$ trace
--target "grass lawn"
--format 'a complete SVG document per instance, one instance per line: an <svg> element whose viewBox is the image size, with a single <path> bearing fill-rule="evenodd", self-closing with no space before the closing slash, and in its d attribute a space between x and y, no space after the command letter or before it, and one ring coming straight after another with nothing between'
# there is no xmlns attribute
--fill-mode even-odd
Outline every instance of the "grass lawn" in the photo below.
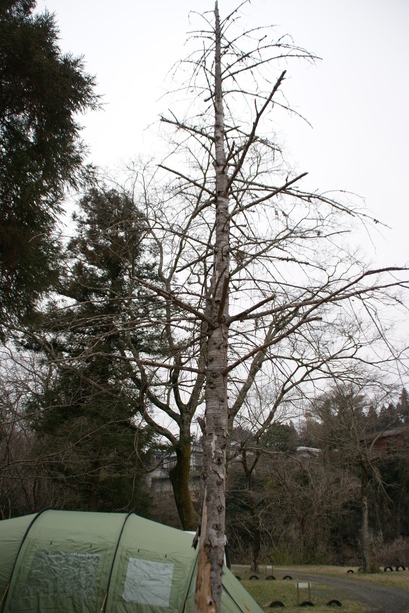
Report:
<svg viewBox="0 0 409 613"><path fill-rule="evenodd" d="M243 585L262 608L263 610L271 612L285 610L280 607L275 608L268 606L275 601L281 601L285 606L286 613L293 613L312 609L312 607L300 607L298 603L297 594L297 585L296 581L280 580L271 581L263 580L256 581L247 579L242 581ZM366 613L367 609L363 605L347 599L341 595L339 591L334 588L314 585L311 590L311 601L314 605L314 612L321 613L338 610L347 613ZM299 589L299 603L308 600L308 590ZM329 607L327 603L333 599L337 599L342 603L342 607L333 606Z"/></svg>
<svg viewBox="0 0 409 613"><path fill-rule="evenodd" d="M380 585L409 589L409 572L382 572L371 574L363 574L353 567L354 573L347 573L348 569L344 567L318 566L276 567L267 573L264 566L258 574L259 580L250 580L250 576L256 574L249 572L248 567L233 566L232 570L236 576L240 577L243 585L262 608L270 613L274 611L285 611L289 613L293 613L312 609L312 607L303 607L299 606L303 601L308 600L308 589L304 588L297 590L297 582L306 583L303 579L297 580L297 572L309 572L332 576L347 576L358 582L362 580ZM346 598L336 587L320 585L311 583L310 600L314 605L314 611L318 613L333 611L339 611L345 613L365 613L369 610L362 603ZM269 607L273 601L281 601L285 606L285 610L281 607ZM342 607L327 605L330 601L335 599L342 603ZM273 574L276 580L266 580L267 574ZM293 578L284 580L283 576L290 576Z"/></svg>
<svg viewBox="0 0 409 613"><path fill-rule="evenodd" d="M381 585L398 588L409 589L409 571L400 571L384 572L382 568L378 573L360 573L357 567L322 566L318 565L311 566L276 567L274 572L277 572L277 577L291 572L295 575L298 570L302 572L311 572L324 575L341 576L347 576L357 581L362 580L366 582L372 582ZM353 570L354 574L348 574L348 570ZM266 572L263 567L264 574Z"/></svg>

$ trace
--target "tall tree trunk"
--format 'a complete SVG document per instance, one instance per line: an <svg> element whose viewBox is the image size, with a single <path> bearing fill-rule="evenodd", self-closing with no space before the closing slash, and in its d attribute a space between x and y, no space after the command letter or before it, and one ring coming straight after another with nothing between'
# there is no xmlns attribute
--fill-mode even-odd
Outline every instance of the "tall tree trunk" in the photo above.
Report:
<svg viewBox="0 0 409 613"><path fill-rule="evenodd" d="M258 573L259 567L258 562L261 546L261 519L257 509L257 504L253 486L253 473L260 457L259 453L252 455L251 466L248 465L248 459L247 450L243 448L242 455L242 464L247 484L248 504L247 504L251 519L251 536L252 540L251 545L251 551L252 555L251 564L251 570Z"/></svg>
<svg viewBox="0 0 409 613"><path fill-rule="evenodd" d="M201 530L195 598L195 613L221 613L222 580L225 542L225 491L226 469L226 449L228 434L227 377L229 262L229 218L228 179L226 171L226 164L221 65L221 30L217 1L215 8L215 90L214 101L215 123L214 135L215 143L216 201L214 261L210 310L211 325L209 325L205 399L206 403L205 428L203 439L203 469L204 485Z"/></svg>
<svg viewBox="0 0 409 613"><path fill-rule="evenodd" d="M92 464L92 473L93 479L89 486L88 493L88 511L98 511L99 495L99 484L100 480L101 464L99 458L96 458Z"/></svg>
<svg viewBox="0 0 409 613"><path fill-rule="evenodd" d="M177 455L176 465L170 470L169 474L173 489L175 502L182 525L184 530L188 530L195 531L197 527L198 515L193 506L189 484L191 451L191 446L190 441L181 442L176 449L176 457Z"/></svg>
<svg viewBox="0 0 409 613"><path fill-rule="evenodd" d="M362 542L362 549L363 567L365 572L370 572L371 563L370 554L370 539L369 530L368 507L368 498L367 494L368 484L368 474L365 467L361 467L361 494L362 516L361 538Z"/></svg>
<svg viewBox="0 0 409 613"><path fill-rule="evenodd" d="M257 506L254 493L252 478L251 474L247 474L247 484L249 499L249 510L251 515L252 535L252 542L251 549L252 553L251 570L255 572L259 571L258 559L260 554L261 542L260 516L257 510Z"/></svg>

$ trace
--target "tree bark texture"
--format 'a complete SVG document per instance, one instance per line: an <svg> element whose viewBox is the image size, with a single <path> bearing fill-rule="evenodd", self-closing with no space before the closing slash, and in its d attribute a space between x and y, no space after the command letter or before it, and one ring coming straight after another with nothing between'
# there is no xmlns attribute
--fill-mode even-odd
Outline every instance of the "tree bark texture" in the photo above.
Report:
<svg viewBox="0 0 409 613"><path fill-rule="evenodd" d="M215 149L215 208L215 236L210 313L211 324L208 335L208 343L205 399L206 403L205 428L203 439L203 471L204 483L202 515L195 600L195 613L212 613L221 611L221 600L225 537L225 491L226 469L226 449L228 434L227 377L229 262L229 213L228 182L226 162L221 63L221 31L217 1L215 7L215 69L214 102L215 125L214 129Z"/></svg>
<svg viewBox="0 0 409 613"><path fill-rule="evenodd" d="M259 572L258 560L261 547L261 532L260 527L261 521L260 516L257 510L257 504L253 487L252 470L244 467L247 483L247 488L249 500L248 501L248 507L251 515L252 535L252 539L251 550L252 552L251 571Z"/></svg>
<svg viewBox="0 0 409 613"><path fill-rule="evenodd" d="M176 465L170 470L169 474L172 485L176 505L183 529L186 530L195 531L197 527L198 517L197 513L193 505L189 485L191 450L190 440L184 444L182 442L176 449Z"/></svg>
<svg viewBox="0 0 409 613"><path fill-rule="evenodd" d="M368 517L368 501L367 490L368 476L365 468L361 467L362 474L361 475L361 494L362 516L362 526L361 531L363 567L365 572L370 572L371 561L370 550L369 520Z"/></svg>

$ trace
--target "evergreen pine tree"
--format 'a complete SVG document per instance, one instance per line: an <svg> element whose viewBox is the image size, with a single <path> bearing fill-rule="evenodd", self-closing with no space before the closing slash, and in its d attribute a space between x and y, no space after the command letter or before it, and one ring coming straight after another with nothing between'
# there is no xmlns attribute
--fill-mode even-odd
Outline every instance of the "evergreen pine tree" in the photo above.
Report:
<svg viewBox="0 0 409 613"><path fill-rule="evenodd" d="M80 213L76 216L77 231L68 245L65 260L66 266L58 298L50 305L42 323L43 341L53 373L48 388L42 396L34 400L30 409L37 408L34 425L38 439L37 451L42 455L47 447L54 450L47 461L51 478L66 481L73 490L75 503L93 510L131 508L144 508L145 495L138 497L137 482L142 487L142 449L150 437L149 428L137 427L140 405L140 392L132 383L124 349L126 336L131 336L137 350L148 345L153 352L155 344L154 330L138 330L138 321L142 311L153 310L152 301L147 301L138 285L138 277L151 277L154 262L143 246L144 220L130 197L112 190L91 188L80 202Z"/></svg>
<svg viewBox="0 0 409 613"><path fill-rule="evenodd" d="M12 319L26 314L31 311L38 297L54 283L58 275L58 241L54 233L66 184L77 185L85 171L83 164L86 152L79 137L80 127L77 121L78 113L97 106L93 77L85 73L81 59L62 53L58 45L58 30L53 16L47 13L34 15L35 0L3 0L0 5L0 331L4 334Z"/></svg>

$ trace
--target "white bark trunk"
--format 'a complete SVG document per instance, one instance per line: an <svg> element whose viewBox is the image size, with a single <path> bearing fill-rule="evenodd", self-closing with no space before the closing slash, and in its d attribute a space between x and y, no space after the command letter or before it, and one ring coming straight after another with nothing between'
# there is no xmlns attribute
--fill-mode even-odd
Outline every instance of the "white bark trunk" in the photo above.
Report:
<svg viewBox="0 0 409 613"><path fill-rule="evenodd" d="M211 325L208 336L208 362L206 372L206 417L205 421L203 470L204 474L204 491L198 569L195 599L195 613L221 613L222 578L225 540L225 498L226 448L228 436L227 374L228 325L229 263L229 241L230 227L229 220L228 179L226 169L223 99L221 69L221 33L217 1L215 8L215 33L216 37L214 102L215 120L214 135L215 139L216 207L214 262L210 311Z"/></svg>

